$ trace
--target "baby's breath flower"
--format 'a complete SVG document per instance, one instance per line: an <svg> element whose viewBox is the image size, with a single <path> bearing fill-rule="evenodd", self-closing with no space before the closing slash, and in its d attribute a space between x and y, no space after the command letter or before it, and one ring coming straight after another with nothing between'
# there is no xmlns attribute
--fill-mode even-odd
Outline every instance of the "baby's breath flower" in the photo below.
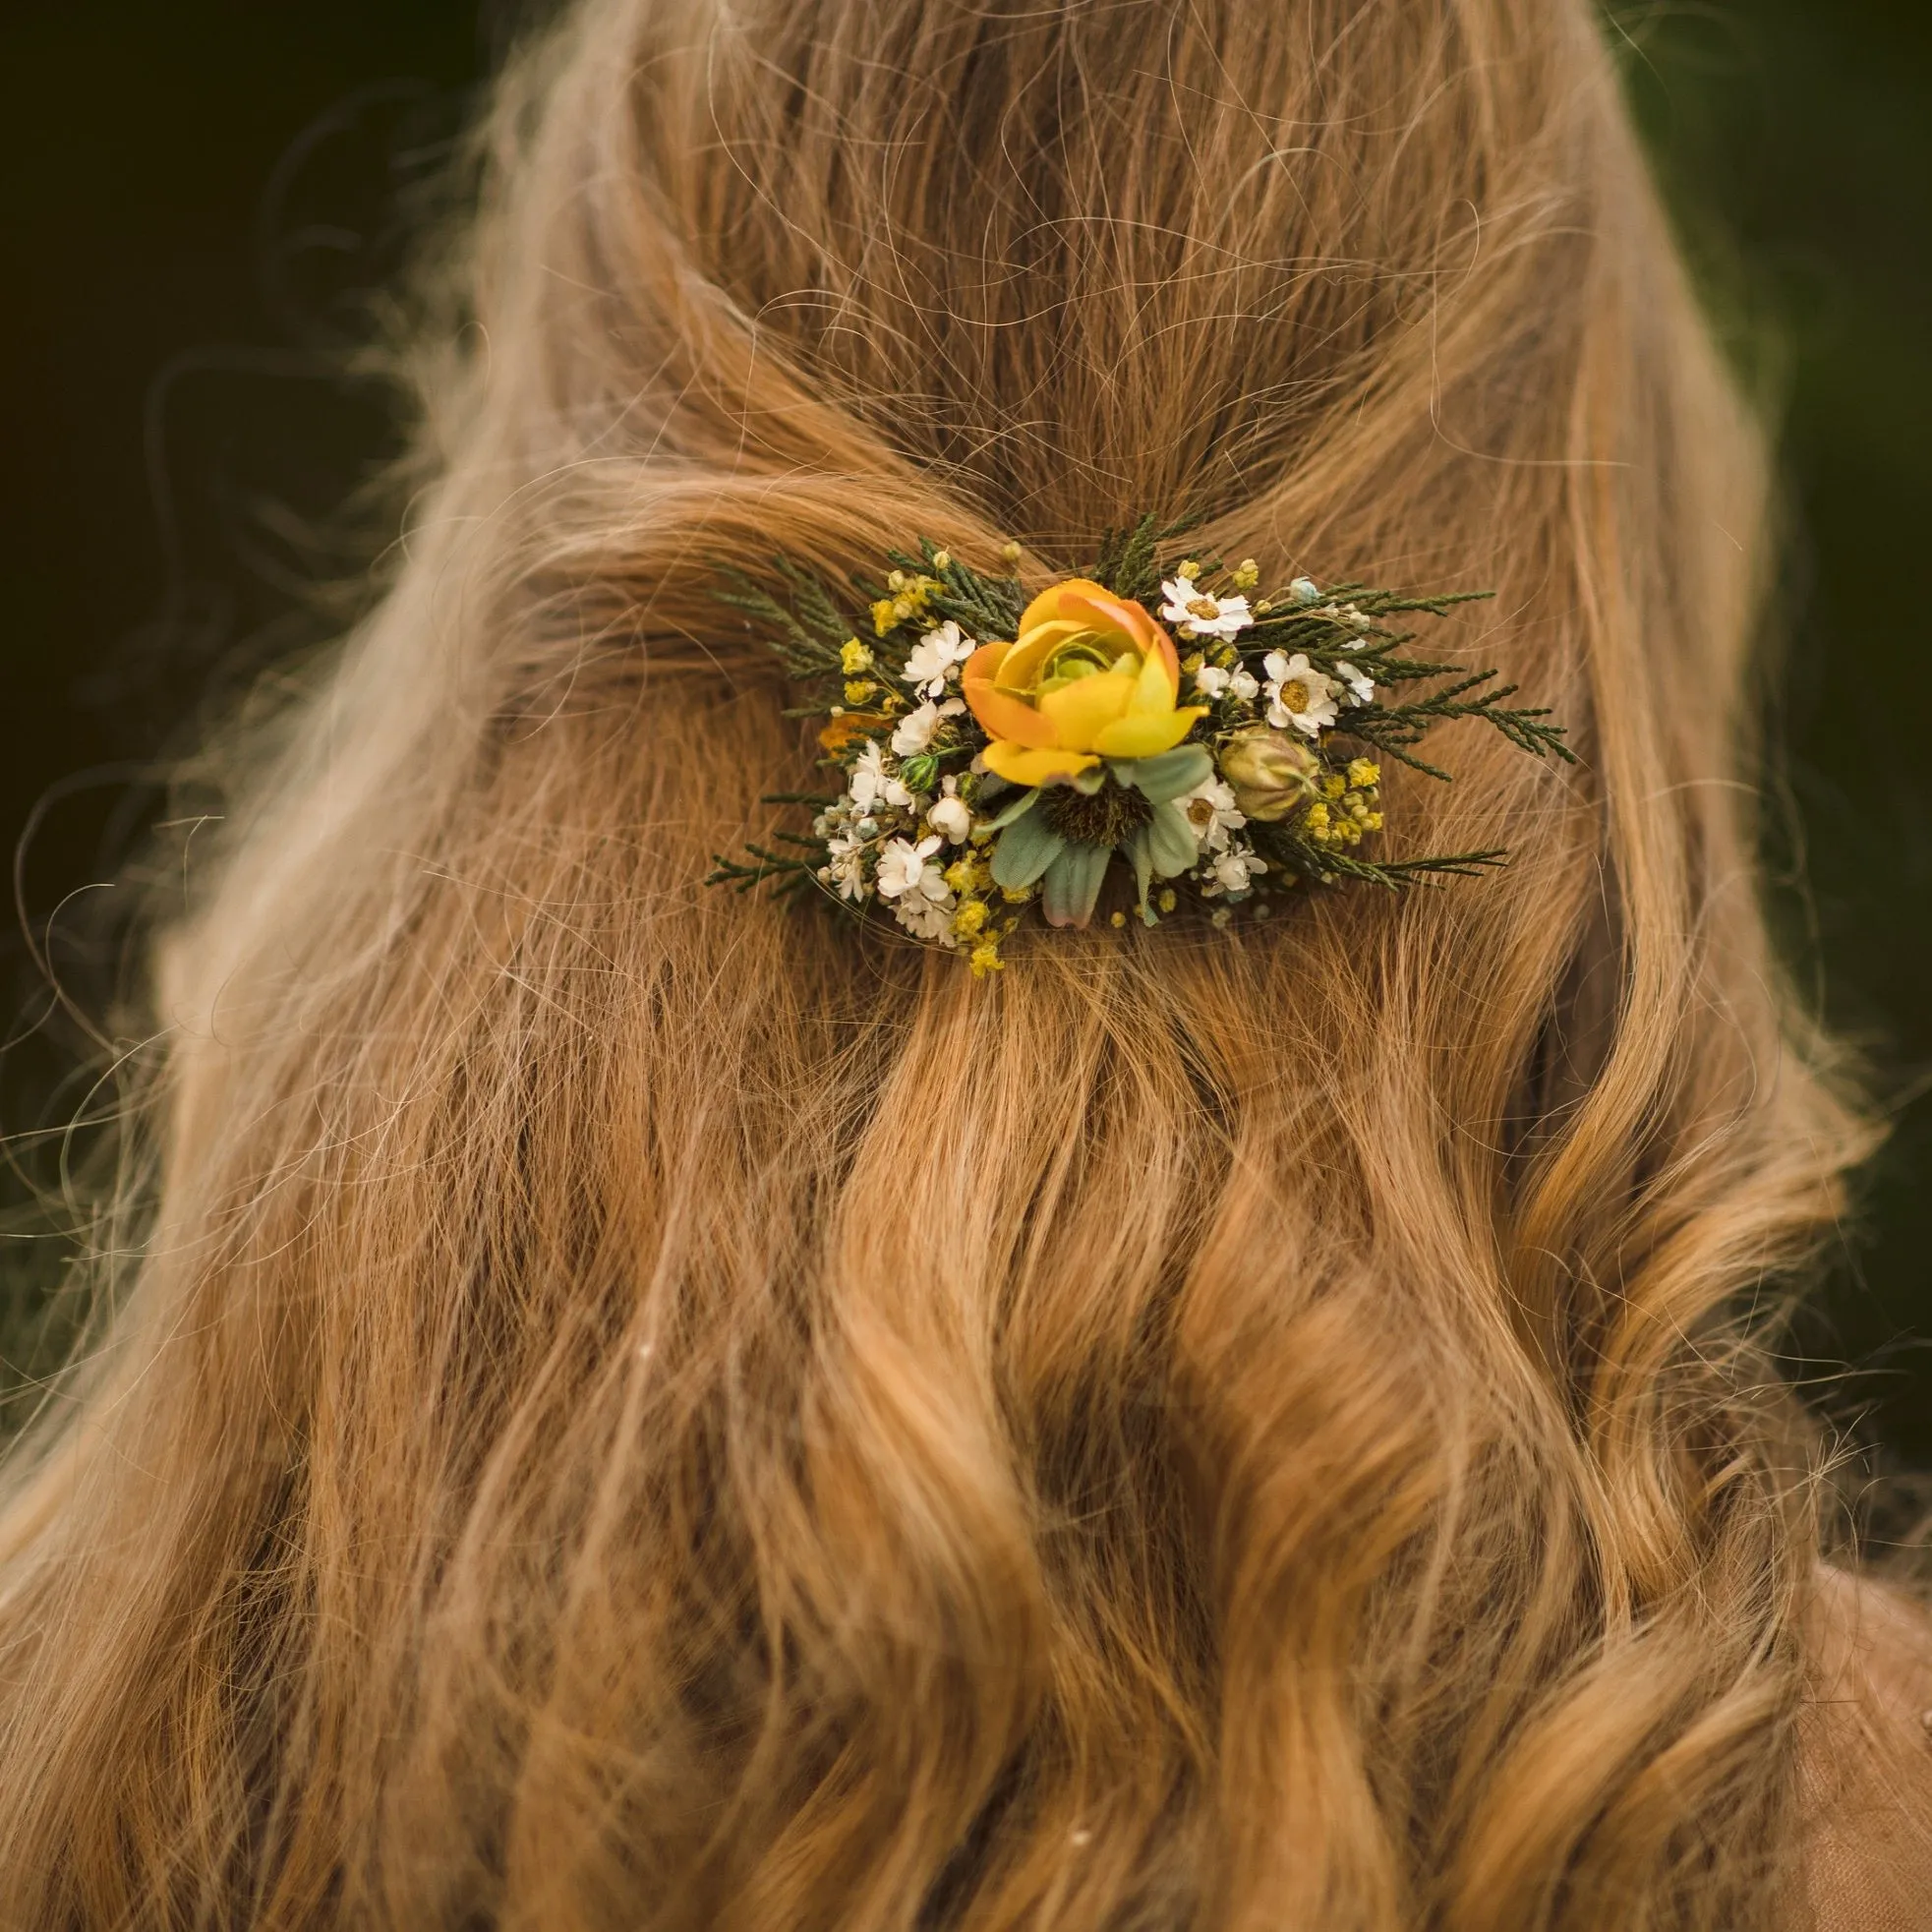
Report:
<svg viewBox="0 0 1932 1932"><path fill-rule="evenodd" d="M970 899L960 905L952 918L952 930L956 936L966 939L976 938L984 929L991 915L990 909L982 900Z"/></svg>
<svg viewBox="0 0 1932 1932"><path fill-rule="evenodd" d="M1378 786L1380 779L1379 767L1374 760L1364 757L1358 757L1350 761L1347 772L1349 786L1363 790L1368 790Z"/></svg>
<svg viewBox="0 0 1932 1932"><path fill-rule="evenodd" d="M878 686L870 679L849 679L845 683L844 692L847 703L855 705L863 704L877 692Z"/></svg>
<svg viewBox="0 0 1932 1932"><path fill-rule="evenodd" d="M999 953L997 941L987 941L973 948L967 961L974 978L983 978L992 972L1004 970L1005 963Z"/></svg>
<svg viewBox="0 0 1932 1932"><path fill-rule="evenodd" d="M963 897L982 893L991 883L991 871L984 859L975 853L966 853L946 867L943 876L949 888Z"/></svg>
<svg viewBox="0 0 1932 1932"><path fill-rule="evenodd" d="M841 666L845 675L854 676L870 669L874 662L874 655L870 648L863 644L854 636L846 640L841 649Z"/></svg>

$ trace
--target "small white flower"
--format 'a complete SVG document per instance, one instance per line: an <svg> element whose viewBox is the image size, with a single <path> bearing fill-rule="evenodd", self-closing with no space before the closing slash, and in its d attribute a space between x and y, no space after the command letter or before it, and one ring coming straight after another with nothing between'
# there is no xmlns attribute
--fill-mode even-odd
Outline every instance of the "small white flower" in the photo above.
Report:
<svg viewBox="0 0 1932 1932"><path fill-rule="evenodd" d="M867 896L868 889L862 872L863 843L855 840L834 840L829 848L830 861L820 875L836 887L841 898L849 901L858 901Z"/></svg>
<svg viewBox="0 0 1932 1932"><path fill-rule="evenodd" d="M892 902L893 914L904 928L922 940L952 942L951 921L958 903L935 859L943 843L936 833L915 844L904 838L893 838L882 850L877 863L876 886L880 896Z"/></svg>
<svg viewBox="0 0 1932 1932"><path fill-rule="evenodd" d="M1199 787L1174 800L1184 813L1201 851L1219 851L1228 845L1230 834L1247 825L1246 816L1239 810L1233 790L1223 781L1211 776Z"/></svg>
<svg viewBox="0 0 1932 1932"><path fill-rule="evenodd" d="M949 890L942 900L932 900L919 893L904 895L894 903L892 909L902 927L923 941L956 945L956 940L951 927L957 904Z"/></svg>
<svg viewBox="0 0 1932 1932"><path fill-rule="evenodd" d="M1333 681L1313 668L1305 654L1296 653L1291 659L1273 651L1265 657L1263 667L1267 673L1268 721L1277 731L1292 726L1312 737L1335 724L1338 714Z"/></svg>
<svg viewBox="0 0 1932 1932"><path fill-rule="evenodd" d="M876 869L876 888L882 896L893 899L915 894L934 901L951 895L939 867L931 861L942 846L942 838L933 833L915 844L902 836L892 839L881 849Z"/></svg>
<svg viewBox="0 0 1932 1932"><path fill-rule="evenodd" d="M852 804L860 814L870 814L881 806L903 809L909 806L912 795L899 778L885 769L881 750L876 741L867 740L849 776L849 792Z"/></svg>
<svg viewBox="0 0 1932 1932"><path fill-rule="evenodd" d="M957 795L958 778L949 776L943 782L942 795L934 801L926 813L926 823L950 844L959 845L966 842L971 830L972 814L966 802Z"/></svg>
<svg viewBox="0 0 1932 1932"><path fill-rule="evenodd" d="M966 707L962 699L951 699L942 704L927 700L902 719L894 731L891 742L893 751L902 757L914 755L927 749L936 731L944 719L964 712Z"/></svg>
<svg viewBox="0 0 1932 1932"><path fill-rule="evenodd" d="M959 669L977 647L975 640L963 633L958 623L950 619L923 636L908 655L903 676L905 681L915 686L923 697L935 700L943 697L949 680L956 680Z"/></svg>
<svg viewBox="0 0 1932 1932"><path fill-rule="evenodd" d="M1211 868L1214 880L1224 891L1233 893L1248 891L1253 879L1268 869L1266 862L1249 848L1235 847L1215 857Z"/></svg>
<svg viewBox="0 0 1932 1932"><path fill-rule="evenodd" d="M1375 700L1375 681L1348 661L1336 661L1335 670L1349 689L1351 704L1357 706L1367 705Z"/></svg>
<svg viewBox="0 0 1932 1932"><path fill-rule="evenodd" d="M1165 602L1160 615L1178 628L1185 638L1230 638L1255 621L1246 596L1216 598L1201 591L1190 576L1161 581L1161 587Z"/></svg>
<svg viewBox="0 0 1932 1932"><path fill-rule="evenodd" d="M1259 688L1258 681L1244 666L1230 671L1204 664L1193 676L1195 687L1200 694L1215 702L1225 695L1244 702L1254 699Z"/></svg>

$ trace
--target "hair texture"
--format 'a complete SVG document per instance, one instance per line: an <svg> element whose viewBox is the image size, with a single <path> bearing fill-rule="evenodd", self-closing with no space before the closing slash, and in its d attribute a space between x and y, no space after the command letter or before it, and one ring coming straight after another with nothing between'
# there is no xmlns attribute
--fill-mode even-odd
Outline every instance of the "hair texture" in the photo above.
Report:
<svg viewBox="0 0 1932 1932"><path fill-rule="evenodd" d="M421 404L417 501L385 595L307 695L261 729L191 909L155 935L149 1154L129 1189L105 1327L11 1462L0 1538L0 1922L10 1927L979 1929L1655 1932L1797 1924L1797 1740L1818 1533L1811 1448L1762 1339L1786 1278L1830 1221L1865 1132L1781 995L1757 899L1742 693L1767 543L1764 453L1692 304L1587 0L586 0L509 64L480 137L482 213L439 257L407 362ZM1199 545L1321 576L1498 592L1434 634L1458 661L1493 663L1570 725L1582 767L1537 765L1471 725L1443 732L1456 785L1392 784L1391 848L1508 846L1506 872L1434 891L1317 893L1265 928L1045 934L983 986L948 958L698 884L711 853L773 822L759 794L812 771L773 658L713 596L718 570L784 553L841 578L922 534L985 568L1012 535L1039 584L1142 510L1204 518Z"/></svg>

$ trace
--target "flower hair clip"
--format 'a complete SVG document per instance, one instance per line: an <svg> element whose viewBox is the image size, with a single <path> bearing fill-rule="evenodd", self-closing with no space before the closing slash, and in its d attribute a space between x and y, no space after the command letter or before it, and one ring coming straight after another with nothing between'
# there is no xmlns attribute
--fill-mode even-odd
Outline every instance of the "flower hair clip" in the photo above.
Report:
<svg viewBox="0 0 1932 1932"><path fill-rule="evenodd" d="M788 603L738 575L721 595L768 637L810 699L791 714L823 720L817 740L838 789L767 799L814 808L809 831L778 834L790 851L750 845L743 859L717 858L707 883L808 893L965 958L976 977L1002 968L1001 943L1035 911L1049 926L1087 926L1110 896L1109 924L1154 923L1194 902L1217 927L1239 916L1266 917L1297 884L1360 880L1398 889L1428 877L1471 877L1506 858L1500 849L1390 860L1364 856L1363 844L1382 832L1381 760L1392 759L1441 781L1449 776L1415 752L1431 728L1452 718L1484 719L1523 751L1575 760L1546 709L1509 708L1495 674L1402 655L1415 633L1396 626L1488 593L1423 597L1296 577L1280 595L1260 595L1257 564L1185 559L1163 568L1159 549L1178 534L1146 520L1108 541L1091 576L1063 579L1028 599L1017 576L980 574L927 541L917 556L894 552L885 584L855 586L870 611L856 626L822 581L780 559Z"/></svg>

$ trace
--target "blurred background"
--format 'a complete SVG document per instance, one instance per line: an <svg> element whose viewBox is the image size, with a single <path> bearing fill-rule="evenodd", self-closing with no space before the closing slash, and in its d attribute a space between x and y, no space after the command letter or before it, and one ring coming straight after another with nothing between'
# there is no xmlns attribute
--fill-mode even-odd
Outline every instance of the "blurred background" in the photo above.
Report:
<svg viewBox="0 0 1932 1932"><path fill-rule="evenodd" d="M62 1183L87 1158L100 1069L124 973L116 880L168 809L161 761L263 671L315 649L340 628L383 527L357 495L392 450L381 391L345 365L436 185L475 89L517 23L507 5L464 0L346 0L267 7L251 0L17 0L0 23L0 184L9 272L0 311L0 848L14 857L15 901L0 918L0 1388L31 1376L61 1346ZM1896 1129L1827 1262L1793 1342L1815 1401L1885 1462L1932 1468L1932 768L1921 722L1932 715L1932 651L1906 569L1932 524L1932 9L1910 0L1716 0L1692 7L1613 7L1606 20L1687 247L1727 345L1779 430L1793 512L1778 674L1767 697L1774 911L1806 997L1864 1051Z"/></svg>

